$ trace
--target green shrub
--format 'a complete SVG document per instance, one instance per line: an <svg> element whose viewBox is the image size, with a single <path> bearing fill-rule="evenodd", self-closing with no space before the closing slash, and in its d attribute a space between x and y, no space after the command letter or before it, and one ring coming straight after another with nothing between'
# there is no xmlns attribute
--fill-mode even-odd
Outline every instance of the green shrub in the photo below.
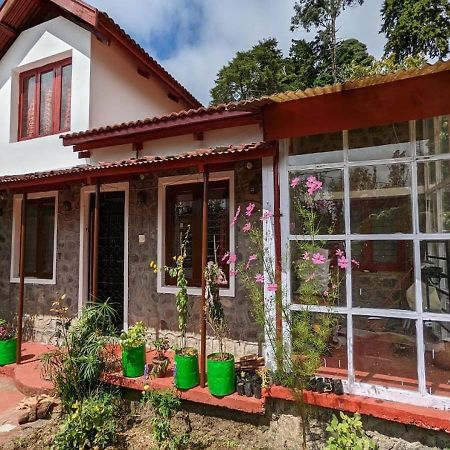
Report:
<svg viewBox="0 0 450 450"><path fill-rule="evenodd" d="M99 397L93 397L82 402L75 402L72 407L72 412L66 416L53 442L51 450L76 450L93 449L100 450L117 441L117 427L115 417L115 411L114 400L111 395L105 394Z"/></svg>
<svg viewBox="0 0 450 450"><path fill-rule="evenodd" d="M327 441L324 450L375 450L378 448L375 442L366 435L363 427L360 415L356 413L353 417L348 416L340 411L341 423L334 414L330 424L329 424L326 429L331 435Z"/></svg>
<svg viewBox="0 0 450 450"><path fill-rule="evenodd" d="M145 345L146 339L146 328L143 322L138 322L129 328L127 332L122 332L120 336L120 343L122 347L128 349L141 347Z"/></svg>

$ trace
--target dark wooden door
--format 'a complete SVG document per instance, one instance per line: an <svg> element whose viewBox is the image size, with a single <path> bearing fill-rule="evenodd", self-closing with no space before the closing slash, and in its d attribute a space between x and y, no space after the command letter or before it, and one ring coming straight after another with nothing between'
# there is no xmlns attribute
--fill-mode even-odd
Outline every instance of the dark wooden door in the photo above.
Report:
<svg viewBox="0 0 450 450"><path fill-rule="evenodd" d="M117 192L105 192L100 194L100 219L99 242L98 281L98 301L107 301L113 306L117 313L117 324L120 329L123 325L124 317L124 240L125 222L124 218L125 206L125 194L122 190ZM93 235L93 222L95 202L95 196L93 193L90 198L90 256L92 256ZM92 292L92 276L90 276L90 292ZM92 262L92 257L88 258ZM93 270L89 270L90 275Z"/></svg>

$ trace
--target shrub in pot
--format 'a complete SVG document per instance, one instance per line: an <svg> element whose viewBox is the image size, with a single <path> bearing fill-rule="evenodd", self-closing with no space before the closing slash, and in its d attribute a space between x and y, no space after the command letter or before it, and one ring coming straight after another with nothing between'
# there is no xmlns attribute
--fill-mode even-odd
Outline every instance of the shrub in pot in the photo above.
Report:
<svg viewBox="0 0 450 450"><path fill-rule="evenodd" d="M225 275L217 263L218 262L209 262L205 270L206 292L206 312L207 320L219 344L219 352L208 355L207 360L208 390L211 394L220 397L232 394L235 390L236 384L234 355L224 352L224 340L228 332L222 304L220 300L219 289L220 285L226 283Z"/></svg>
<svg viewBox="0 0 450 450"><path fill-rule="evenodd" d="M0 319L0 366L11 364L16 362L16 356L17 340L16 336L11 327L7 324L5 320Z"/></svg>
<svg viewBox="0 0 450 450"><path fill-rule="evenodd" d="M167 339L159 338L154 341L153 344L156 350L156 354L152 361L152 366L151 375L158 377L164 377L167 371L169 364L169 359L166 355L167 350L170 348L169 343Z"/></svg>
<svg viewBox="0 0 450 450"><path fill-rule="evenodd" d="M136 324L129 328L127 332L122 332L120 336L120 343L122 351L122 370L124 376L132 378L141 376L144 374L145 366L145 354L146 332L146 328L143 322L137 322Z"/></svg>

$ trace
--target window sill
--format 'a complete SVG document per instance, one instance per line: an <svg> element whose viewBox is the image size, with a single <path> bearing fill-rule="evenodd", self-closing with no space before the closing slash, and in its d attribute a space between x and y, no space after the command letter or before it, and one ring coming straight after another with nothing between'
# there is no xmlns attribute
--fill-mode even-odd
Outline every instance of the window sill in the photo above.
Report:
<svg viewBox="0 0 450 450"><path fill-rule="evenodd" d="M176 287L168 286L158 286L157 291L157 293L166 294L177 294L178 290L180 290ZM220 289L220 295L224 297L234 297L235 295L235 289L233 288L230 288L226 289ZM188 295L197 296L201 296L201 288L196 288L190 287L192 288L188 288Z"/></svg>
<svg viewBox="0 0 450 450"><path fill-rule="evenodd" d="M25 284L46 285L54 285L56 284L56 280L55 278L49 279L27 277L23 280ZM16 277L12 277L10 280L11 283L20 283L20 278Z"/></svg>

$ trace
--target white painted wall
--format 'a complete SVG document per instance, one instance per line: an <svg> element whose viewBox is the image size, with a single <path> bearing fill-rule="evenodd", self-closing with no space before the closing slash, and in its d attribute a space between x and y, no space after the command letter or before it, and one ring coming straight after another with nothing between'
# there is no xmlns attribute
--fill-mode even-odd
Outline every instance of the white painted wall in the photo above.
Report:
<svg viewBox="0 0 450 450"><path fill-rule="evenodd" d="M19 93L19 73L37 67L71 56L73 65L72 78L72 99L71 132L89 128L90 66L91 34L64 18L59 17L22 32L0 62L0 175L25 173L73 166L82 163L70 148L64 148L58 135L43 137L20 142L17 142Z"/></svg>
<svg viewBox="0 0 450 450"><path fill-rule="evenodd" d="M113 42L108 46L93 38L91 52L92 56L91 69L91 92L90 115L90 128L143 119L186 109L186 105L181 102L177 103L169 98L167 88L153 76L148 79L137 73L138 65L135 59L120 48Z"/></svg>
<svg viewBox="0 0 450 450"><path fill-rule="evenodd" d="M244 144L263 141L263 133L260 125L249 125L245 126L210 131L204 133L204 139L201 141L196 141L191 134L150 141L144 142L144 147L139 156L151 155L164 156L173 155L203 148ZM132 150L130 145L119 146L95 150L93 152L89 162L94 163L104 161L116 161L120 159L125 159L136 156Z"/></svg>

